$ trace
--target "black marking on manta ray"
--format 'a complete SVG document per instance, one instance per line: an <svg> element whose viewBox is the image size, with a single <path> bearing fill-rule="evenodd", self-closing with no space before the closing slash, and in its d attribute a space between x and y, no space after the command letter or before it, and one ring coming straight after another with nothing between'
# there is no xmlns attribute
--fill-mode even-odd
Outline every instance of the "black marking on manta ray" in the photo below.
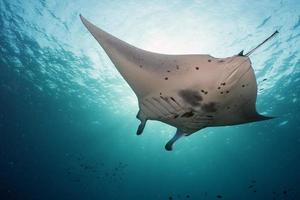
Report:
<svg viewBox="0 0 300 200"><path fill-rule="evenodd" d="M211 59L208 59L208 62L211 62Z"/></svg>
<svg viewBox="0 0 300 200"><path fill-rule="evenodd" d="M170 97L172 101L174 101L177 105L178 107L182 109L182 106L172 97Z"/></svg>
<svg viewBox="0 0 300 200"><path fill-rule="evenodd" d="M168 80L168 77L163 78L166 80Z"/></svg>
<svg viewBox="0 0 300 200"><path fill-rule="evenodd" d="M161 100L162 98L167 104L168 102L168 106L169 105L176 111L180 110L180 108L178 109L171 103L168 97L166 97L160 96Z"/></svg>
<svg viewBox="0 0 300 200"><path fill-rule="evenodd" d="M176 65L176 69L179 70L179 65Z"/></svg>
<svg viewBox="0 0 300 200"><path fill-rule="evenodd" d="M180 115L177 114L173 116L173 119L175 119Z"/></svg>
<svg viewBox="0 0 300 200"><path fill-rule="evenodd" d="M144 65L139 65L140 68L144 67L142 66Z"/></svg>
<svg viewBox="0 0 300 200"><path fill-rule="evenodd" d="M180 90L178 93L178 94L184 101L193 106L201 106L200 101L204 100L203 99L199 92L198 91L186 89L187 90Z"/></svg>
<svg viewBox="0 0 300 200"><path fill-rule="evenodd" d="M200 107L204 110L202 111L209 112L216 112L217 111L216 104L217 103L212 102L205 104L204 104Z"/></svg>
<svg viewBox="0 0 300 200"><path fill-rule="evenodd" d="M202 89L201 92L205 94L206 96L208 93L208 91L206 91Z"/></svg>
<svg viewBox="0 0 300 200"><path fill-rule="evenodd" d="M195 67L196 70L199 70L199 67Z"/></svg>
<svg viewBox="0 0 300 200"><path fill-rule="evenodd" d="M194 112L192 111L188 111L190 112L186 112L181 115L181 117L184 117L189 118L193 116L194 116Z"/></svg>

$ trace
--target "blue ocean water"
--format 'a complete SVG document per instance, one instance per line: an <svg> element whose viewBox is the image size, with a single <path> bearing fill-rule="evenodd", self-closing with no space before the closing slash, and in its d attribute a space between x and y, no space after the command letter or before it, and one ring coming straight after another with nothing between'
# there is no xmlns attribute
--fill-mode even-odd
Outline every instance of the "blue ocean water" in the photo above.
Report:
<svg viewBox="0 0 300 200"><path fill-rule="evenodd" d="M300 0L227 1L177 0L168 1L154 0L149 1L91 0L62 1L54 0L0 0L0 199L34 199L38 200L57 199L104 199L142 199L146 200L167 199L300 199L300 51ZM257 108L259 112L277 118L269 121L233 126L204 129L177 142L172 152L165 151L164 145L174 134L176 128L154 121L148 123L142 136L137 137L135 133L139 122L135 117L138 110L137 100L133 92L117 71L103 50L85 28L78 17L80 13L98 26L112 34L140 48L161 53L180 54L209 54L215 57L226 57L234 55L243 50L248 51L276 30L280 32L276 37L252 54L251 58L258 84Z"/></svg>

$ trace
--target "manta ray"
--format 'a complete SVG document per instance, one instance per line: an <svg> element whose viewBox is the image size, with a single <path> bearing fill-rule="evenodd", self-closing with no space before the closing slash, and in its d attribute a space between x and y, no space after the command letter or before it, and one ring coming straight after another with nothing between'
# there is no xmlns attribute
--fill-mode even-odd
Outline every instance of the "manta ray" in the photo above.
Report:
<svg viewBox="0 0 300 200"><path fill-rule="evenodd" d="M257 84L253 68L252 67L249 55L268 40L278 33L277 30L268 38L246 54L242 51L236 55L225 58L216 58L209 55L202 54L180 55L172 55L155 53L140 49L125 42L119 39L99 28L80 15L81 20L85 26L102 47L119 72L129 85L137 96L138 102L139 110L136 116L141 122L137 129L137 135L141 135L148 120L156 120L167 124L177 128L175 135L165 145L166 150L171 151L173 143L183 136L188 136L204 128L210 127L234 125L265 120L273 118L259 114L256 109Z"/></svg>

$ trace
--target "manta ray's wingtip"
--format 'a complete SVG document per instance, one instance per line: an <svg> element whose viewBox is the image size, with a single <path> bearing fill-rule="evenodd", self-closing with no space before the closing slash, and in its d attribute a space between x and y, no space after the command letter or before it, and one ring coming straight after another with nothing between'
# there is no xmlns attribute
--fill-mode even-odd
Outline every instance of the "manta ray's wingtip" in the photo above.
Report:
<svg viewBox="0 0 300 200"><path fill-rule="evenodd" d="M257 116L257 121L262 121L274 119L278 118L278 116L267 116L259 114Z"/></svg>
<svg viewBox="0 0 300 200"><path fill-rule="evenodd" d="M82 15L80 12L79 16L82 22L84 23L86 20Z"/></svg>

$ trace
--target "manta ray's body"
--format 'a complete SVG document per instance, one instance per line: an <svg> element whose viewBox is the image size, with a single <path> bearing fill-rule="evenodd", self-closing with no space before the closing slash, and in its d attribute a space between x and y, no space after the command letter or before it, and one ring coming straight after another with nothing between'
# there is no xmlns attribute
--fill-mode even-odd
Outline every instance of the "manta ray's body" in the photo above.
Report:
<svg viewBox="0 0 300 200"><path fill-rule="evenodd" d="M118 70L134 91L138 99L140 109L136 117L141 121L136 134L141 134L145 126L147 120L157 120L176 127L177 131L174 137L166 144L165 149L172 150L172 144L180 137L184 135L189 135L197 131L206 127L232 125L264 120L270 118L258 114L255 107L257 92L257 85L255 75L248 56L251 52L243 56L243 52L237 55L223 59L215 58L209 55L168 55L149 52L135 47L109 34L95 26L81 16L81 20L87 28L103 48L106 52Z"/></svg>

